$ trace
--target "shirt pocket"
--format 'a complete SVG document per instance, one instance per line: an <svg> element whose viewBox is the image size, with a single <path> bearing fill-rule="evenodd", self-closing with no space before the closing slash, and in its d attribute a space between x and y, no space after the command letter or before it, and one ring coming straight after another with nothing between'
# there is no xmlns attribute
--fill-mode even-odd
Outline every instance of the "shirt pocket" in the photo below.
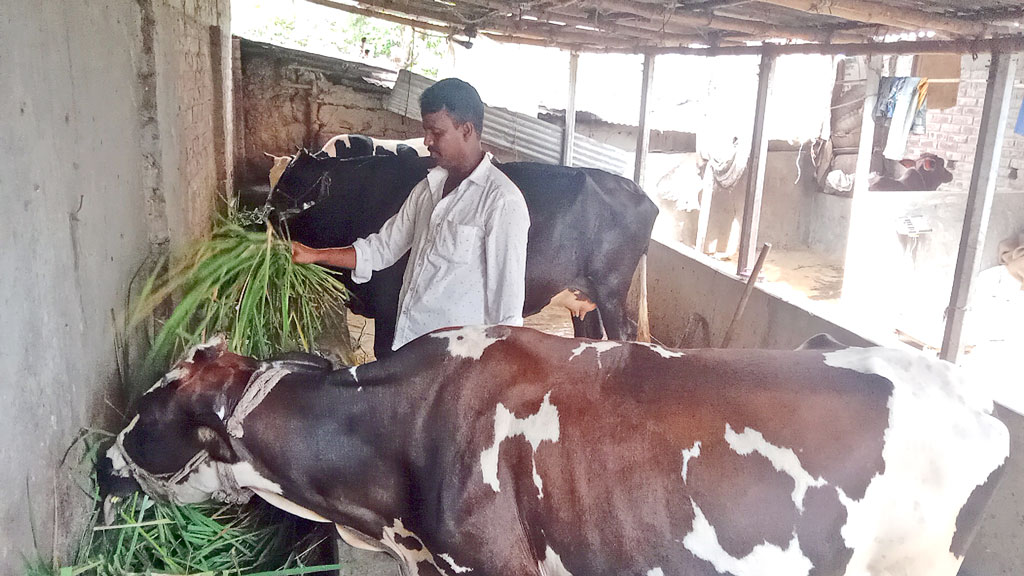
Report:
<svg viewBox="0 0 1024 576"><path fill-rule="evenodd" d="M438 240L438 251L445 259L455 263L465 264L471 262L479 254L483 234L481 228L475 226L458 224L452 221L444 221L441 227Z"/></svg>

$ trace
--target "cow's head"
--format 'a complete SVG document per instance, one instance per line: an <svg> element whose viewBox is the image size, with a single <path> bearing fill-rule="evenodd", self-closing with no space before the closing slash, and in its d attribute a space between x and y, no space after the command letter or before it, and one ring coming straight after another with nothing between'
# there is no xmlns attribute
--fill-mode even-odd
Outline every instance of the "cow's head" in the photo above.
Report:
<svg viewBox="0 0 1024 576"><path fill-rule="evenodd" d="M333 159L329 158L320 158L303 149L299 151L284 165L283 169L279 168L280 159L275 158L275 169L281 169L275 183L272 177L272 188L267 200L267 206L279 221L286 221L291 217L311 207L329 194L330 188L329 168Z"/></svg>
<svg viewBox="0 0 1024 576"><path fill-rule="evenodd" d="M215 495L223 499L242 499L240 494L227 494L230 487L223 485L225 466L239 461L224 422L232 413L250 378L260 364L256 360L228 352L224 338L218 337L194 348L138 401L138 413L127 427L118 434L116 442L97 463L97 474L101 495L105 497L105 507L109 505L109 497L123 495L140 487L149 494L179 503L203 502Z"/></svg>
<svg viewBox="0 0 1024 576"><path fill-rule="evenodd" d="M932 191L937 189L942 184L952 182L953 174L946 169L944 159L932 153L923 153L917 160L903 159L900 164L909 170L900 180L912 182L910 190L925 190Z"/></svg>

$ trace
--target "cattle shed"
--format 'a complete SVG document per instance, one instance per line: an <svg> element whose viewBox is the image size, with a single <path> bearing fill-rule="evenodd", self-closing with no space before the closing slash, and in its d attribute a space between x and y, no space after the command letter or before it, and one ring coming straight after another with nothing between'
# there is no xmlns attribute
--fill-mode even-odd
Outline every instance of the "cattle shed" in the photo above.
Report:
<svg viewBox="0 0 1024 576"><path fill-rule="evenodd" d="M337 132L367 132L394 138L419 136L418 122L387 110L391 72L360 64L340 64L231 39L231 0L103 0L92 2L16 0L0 2L0 152L4 159L0 185L7 208L0 217L4 271L0 276L0 315L6 327L0 339L0 385L4 391L0 417L7 433L1 449L0 574L20 574L24 557L68 557L93 505L69 473L83 448L76 440L83 427L117 427L123 402L117 393L142 353L126 324L126 309L155 258L206 234L220 200L260 181L262 152L286 153L291 145L313 146ZM761 73L746 185L733 200L740 213L739 260L731 271L712 266L702 253L652 241L647 270L652 334L669 345L686 344L696 329L710 342L720 342L745 285L741 273L752 267L762 231L771 227L765 181L772 178L768 140L762 136L765 103L776 57L787 54L839 54L865 56L867 82L877 81L883 55L957 53L977 64L976 122L979 127L972 169L958 174L965 193L956 201L965 215L956 263L942 355L953 360L959 355L967 297L984 257L989 221L1007 213L997 195L1004 132L1020 102L1016 54L1024 50L1020 29L1024 11L1015 1L875 0L717 0L666 2L599 0L556 2L373 0L356 3L308 0L313 3L437 32L467 43L480 35L499 41L561 48L572 54L565 84L570 93L578 53L644 54L643 83L633 88L643 103L635 128L635 176L642 175L652 137L645 104L659 54L759 56ZM1008 413L1012 442L1007 474L963 567L962 574L1024 574L1024 458L1024 416ZM816 333L828 332L851 345L885 341L866 331L841 326L767 291L754 290L736 346L787 349ZM856 169L859 186L866 186L871 135L862 130ZM563 158L573 158L575 110L571 97L564 118ZM857 218L852 209L823 211L817 220Z"/></svg>

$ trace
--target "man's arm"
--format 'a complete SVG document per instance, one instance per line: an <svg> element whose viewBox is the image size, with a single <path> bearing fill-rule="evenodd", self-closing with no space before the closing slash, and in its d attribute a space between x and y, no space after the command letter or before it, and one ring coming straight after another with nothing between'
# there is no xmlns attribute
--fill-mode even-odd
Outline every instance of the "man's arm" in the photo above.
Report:
<svg viewBox="0 0 1024 576"><path fill-rule="evenodd" d="M397 213L386 221L379 232L358 240L350 246L338 248L314 249L297 242L292 242L292 260L297 263L313 263L352 269L352 280L357 283L369 281L373 271L381 270L395 263L411 246L414 237L417 206L422 196L427 191L426 180L416 186Z"/></svg>
<svg viewBox="0 0 1024 576"><path fill-rule="evenodd" d="M523 321L522 317L525 298L525 276L527 243L530 221L525 202L520 196L512 200L506 200L499 205L489 219L485 241L485 309L486 317L489 322L511 325L522 325Z"/></svg>
<svg viewBox="0 0 1024 576"><path fill-rule="evenodd" d="M356 266L356 254L355 249L351 246L337 248L315 249L298 242L292 241L292 258L293 262L301 264L313 263L341 268L354 269Z"/></svg>

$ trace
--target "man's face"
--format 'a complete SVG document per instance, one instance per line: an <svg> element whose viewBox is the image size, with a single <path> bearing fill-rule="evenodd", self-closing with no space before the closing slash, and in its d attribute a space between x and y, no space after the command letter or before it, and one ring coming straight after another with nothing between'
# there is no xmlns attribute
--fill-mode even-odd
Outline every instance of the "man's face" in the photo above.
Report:
<svg viewBox="0 0 1024 576"><path fill-rule="evenodd" d="M422 121L425 135L424 142L428 149L432 158L436 160L438 165L446 169L458 164L471 150L470 142L474 131L471 123L458 124L447 111L443 110L424 115Z"/></svg>

